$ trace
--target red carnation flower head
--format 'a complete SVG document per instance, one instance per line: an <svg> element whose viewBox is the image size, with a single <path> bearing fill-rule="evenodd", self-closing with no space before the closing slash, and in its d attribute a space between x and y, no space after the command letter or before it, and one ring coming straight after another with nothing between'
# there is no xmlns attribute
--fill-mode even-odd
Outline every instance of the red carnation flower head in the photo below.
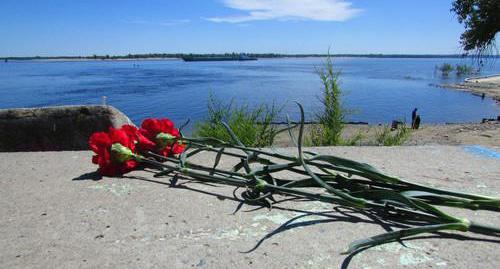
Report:
<svg viewBox="0 0 500 269"><path fill-rule="evenodd" d="M143 149L154 151L164 156L168 156L172 153L175 154L179 154L183 152L185 148L185 144L184 146L179 139L181 137L178 129L174 127L174 123L170 120L166 118L158 119L150 118L143 121L139 132L141 136L139 140L139 146Z"/></svg>
<svg viewBox="0 0 500 269"><path fill-rule="evenodd" d="M137 140L137 135L138 131L136 127L129 125L124 125L121 129L110 128L108 133L104 132L97 132L91 135L89 142L90 149L97 154L92 157L92 162L99 165L99 171L101 175L108 176L112 176L121 175L131 171L137 166L135 151L135 144Z"/></svg>

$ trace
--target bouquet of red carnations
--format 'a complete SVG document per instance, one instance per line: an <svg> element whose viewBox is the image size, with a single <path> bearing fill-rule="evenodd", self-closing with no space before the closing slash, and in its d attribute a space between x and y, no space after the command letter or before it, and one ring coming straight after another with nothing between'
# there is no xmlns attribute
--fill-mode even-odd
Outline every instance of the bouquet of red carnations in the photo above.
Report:
<svg viewBox="0 0 500 269"><path fill-rule="evenodd" d="M138 164L158 169L156 176L171 176L175 179L180 174L199 181L206 181L246 188L241 196L247 202L264 204L271 208L275 195L285 195L298 197L346 206L377 215L382 219L405 228L353 242L346 253L350 253L359 249L419 234L444 230L452 230L485 234L493 236L500 236L500 228L481 224L449 214L436 206L455 207L473 210L488 210L494 212L500 211L500 198L440 189L419 184L388 175L367 164L331 155L323 155L303 150L302 143L304 124L304 113L300 104L301 124L284 127L280 132L288 131L298 150L296 156L279 153L271 150L251 148L244 146L228 125L224 124L233 141L224 141L209 137L191 138L183 136L169 119L146 119L139 129L127 124L118 129L110 128L108 133L102 132L94 133L89 140L90 147L96 154L91 160L99 166L99 173L108 176L118 176L138 168ZM190 157L203 152L212 152L214 156L213 165L209 166L191 161ZM222 156L235 160L235 165L230 169L217 168ZM283 178L283 170L297 177ZM297 140L291 130L298 127L299 133Z"/></svg>
<svg viewBox="0 0 500 269"><path fill-rule="evenodd" d="M117 176L131 171L137 167L138 163L145 160L144 157L148 152L155 152L164 157L178 154L184 151L185 147L182 143L179 131L171 120L165 118L163 119L148 119L144 120L139 129L132 125L123 125L120 129L110 128L108 133L104 132L97 132L92 135L89 140L90 149L97 154L93 156L92 160L94 164L98 164L100 174L106 176Z"/></svg>

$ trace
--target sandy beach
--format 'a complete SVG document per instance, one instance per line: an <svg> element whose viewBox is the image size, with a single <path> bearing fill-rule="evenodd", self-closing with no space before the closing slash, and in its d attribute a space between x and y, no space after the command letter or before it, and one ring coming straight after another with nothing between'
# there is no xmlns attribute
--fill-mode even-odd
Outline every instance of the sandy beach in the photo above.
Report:
<svg viewBox="0 0 500 269"><path fill-rule="evenodd" d="M492 122L478 123L442 124L435 124L423 125L417 130L412 130L408 139L402 144L407 146L426 145L469 145L471 144L496 147L500 146L500 121L490 121ZM358 145L363 146L372 146L377 145L376 140L376 136L385 128L381 125L367 125L347 124L344 129L343 134L344 138L352 137L358 134L362 134L362 138ZM282 133L275 139L275 145L279 147L289 147L293 146L287 133Z"/></svg>
<svg viewBox="0 0 500 269"><path fill-rule="evenodd" d="M470 92L474 94L479 96L483 95L491 97L496 100L500 102L500 75L492 75L492 76L473 78L466 78L463 83L453 84L445 84L441 85L442 87L455 89L458 90Z"/></svg>

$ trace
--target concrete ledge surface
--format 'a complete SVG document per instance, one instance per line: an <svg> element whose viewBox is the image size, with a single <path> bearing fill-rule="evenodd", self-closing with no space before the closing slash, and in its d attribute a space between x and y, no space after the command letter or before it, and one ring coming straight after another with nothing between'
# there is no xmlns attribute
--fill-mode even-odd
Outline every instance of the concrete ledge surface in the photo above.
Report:
<svg viewBox="0 0 500 269"><path fill-rule="evenodd" d="M123 178L104 178L97 180L91 160L92 153L87 151L0 153L0 268L339 268L347 265L351 268L497 268L500 263L499 239L468 233L444 233L449 239L430 234L418 240L405 240L404 244L394 243L374 247L352 256L339 255L352 241L385 232L377 221L348 209L318 202L302 201L283 201L270 210L245 204L234 214L240 203L233 199L233 188L181 180L178 187L169 187L168 178L155 179L145 171L132 172ZM465 147L443 146L421 146L417 147L343 147L313 149L323 153L331 153L370 163L389 173L430 185L490 195L500 195L500 159L469 152ZM500 214L495 212L469 211L444 208L449 212L483 223L500 225ZM197 157L197 161L210 163L213 156L204 154ZM246 253L263 239L262 244L253 251ZM229 167L230 163L223 159L221 165ZM280 149L294 154L295 149Z"/></svg>

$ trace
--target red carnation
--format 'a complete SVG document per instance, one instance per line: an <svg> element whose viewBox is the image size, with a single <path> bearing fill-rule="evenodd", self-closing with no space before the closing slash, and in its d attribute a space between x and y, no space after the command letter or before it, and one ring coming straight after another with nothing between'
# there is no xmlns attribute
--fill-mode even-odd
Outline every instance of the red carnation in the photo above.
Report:
<svg viewBox="0 0 500 269"><path fill-rule="evenodd" d="M129 125L124 125L121 129L110 128L108 133L104 132L97 132L91 135L89 142L90 149L97 154L92 157L92 162L99 165L99 171L101 175L108 176L122 175L123 174L131 171L137 166L137 162L133 158L135 150L135 143L137 139L137 135L138 131L136 127Z"/></svg>
<svg viewBox="0 0 500 269"><path fill-rule="evenodd" d="M177 140L181 137L178 129L174 127L174 123L170 120L166 118L162 119L147 119L142 122L141 128L139 131L139 144L142 149L154 151L159 153L164 156L168 156L172 153L175 154L179 154L183 152L186 146L182 144Z"/></svg>

